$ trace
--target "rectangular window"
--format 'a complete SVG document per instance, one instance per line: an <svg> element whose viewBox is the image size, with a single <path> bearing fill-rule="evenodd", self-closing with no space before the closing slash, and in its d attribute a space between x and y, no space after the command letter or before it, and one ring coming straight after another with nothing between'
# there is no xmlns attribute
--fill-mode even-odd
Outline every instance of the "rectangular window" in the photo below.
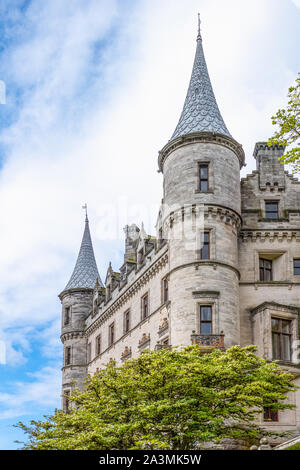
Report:
<svg viewBox="0 0 300 470"><path fill-rule="evenodd" d="M168 294L168 279L166 278L165 277L162 281L162 297L163 303L167 302L169 297Z"/></svg>
<svg viewBox="0 0 300 470"><path fill-rule="evenodd" d="M274 202L274 201L272 202L265 202L265 217L268 219L278 219L278 202Z"/></svg>
<svg viewBox="0 0 300 470"><path fill-rule="evenodd" d="M66 307L65 309L64 320L64 326L68 325L70 322L70 315L71 309L70 307Z"/></svg>
<svg viewBox="0 0 300 470"><path fill-rule="evenodd" d="M142 319L145 319L149 314L149 299L148 294L147 294L143 296L141 300L142 306Z"/></svg>
<svg viewBox="0 0 300 470"><path fill-rule="evenodd" d="M291 321L277 318L271 318L272 328L272 344L273 360L277 360L290 361L291 359Z"/></svg>
<svg viewBox="0 0 300 470"><path fill-rule="evenodd" d="M266 281L264 282L272 281L272 261L261 258L259 259L260 275L260 281Z"/></svg>
<svg viewBox="0 0 300 470"><path fill-rule="evenodd" d="M212 307L210 306L200 306L200 334L212 334Z"/></svg>
<svg viewBox="0 0 300 470"><path fill-rule="evenodd" d="M96 354L97 356L100 355L101 351L101 335L98 335L96 338Z"/></svg>
<svg viewBox="0 0 300 470"><path fill-rule="evenodd" d="M112 323L109 327L109 346L111 346L114 342L115 338L114 323Z"/></svg>
<svg viewBox="0 0 300 470"><path fill-rule="evenodd" d="M87 358L88 362L91 362L91 343L88 343L87 354Z"/></svg>
<svg viewBox="0 0 300 470"><path fill-rule="evenodd" d="M201 235L201 240L200 259L206 260L204 259L210 259L210 232L202 232Z"/></svg>
<svg viewBox="0 0 300 470"><path fill-rule="evenodd" d="M272 408L268 407L264 407L264 421L269 421L278 422L278 410L274 411Z"/></svg>
<svg viewBox="0 0 300 470"><path fill-rule="evenodd" d="M130 310L127 310L124 314L124 334L128 333L130 330Z"/></svg>
<svg viewBox="0 0 300 470"><path fill-rule="evenodd" d="M67 395L64 398L64 410L67 414L69 412L70 408L70 404L69 400L70 392L69 390L65 391L64 390L64 395Z"/></svg>
<svg viewBox="0 0 300 470"><path fill-rule="evenodd" d="M71 363L71 347L66 347L65 352L65 365L70 365Z"/></svg>
<svg viewBox="0 0 300 470"><path fill-rule="evenodd" d="M209 186L208 173L208 164L202 165L203 164L199 165L199 190L204 192L208 191Z"/></svg>
<svg viewBox="0 0 300 470"><path fill-rule="evenodd" d="M300 275L300 259L294 259L294 275Z"/></svg>

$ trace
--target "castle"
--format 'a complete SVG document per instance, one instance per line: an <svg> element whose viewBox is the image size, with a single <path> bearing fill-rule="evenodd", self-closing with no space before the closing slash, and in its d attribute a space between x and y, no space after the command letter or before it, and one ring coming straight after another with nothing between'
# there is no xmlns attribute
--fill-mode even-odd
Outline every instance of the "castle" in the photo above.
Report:
<svg viewBox="0 0 300 470"><path fill-rule="evenodd" d="M124 262L118 273L109 265L104 286L99 275L94 255L87 216L81 247L74 271L67 285L59 296L62 304L62 325L61 338L64 349L62 373L63 410L68 408L68 397L75 383L81 388L88 374L93 375L113 358L119 364L147 349L196 344L204 351L236 345L257 345L259 355L267 360L279 360L284 369L294 374L296 384L300 384L300 369L297 351L300 327L300 182L286 171L278 160L285 148L277 146L269 147L266 142L255 143L256 170L240 181L240 172L245 160L243 148L230 134L220 113L211 84L204 56L199 22L196 53L190 82L183 110L173 136L159 153L158 166L163 175L163 198L157 221L155 238L135 225L125 227L125 247ZM297 408L276 413L267 408L260 420L273 431L289 430L296 434L300 432L300 390L290 394L289 400Z"/></svg>

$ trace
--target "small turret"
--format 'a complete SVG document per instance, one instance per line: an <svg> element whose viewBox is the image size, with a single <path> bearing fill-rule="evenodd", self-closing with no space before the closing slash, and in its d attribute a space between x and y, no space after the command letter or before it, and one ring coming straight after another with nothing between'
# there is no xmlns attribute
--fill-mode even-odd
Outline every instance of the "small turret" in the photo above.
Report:
<svg viewBox="0 0 300 470"><path fill-rule="evenodd" d="M93 306L93 295L96 282L98 282L99 287L103 287L96 263L91 238L89 227L89 222L86 215L84 232L80 250L74 270L68 283L59 296L62 304L62 316L61 339L64 346L63 364L62 371L62 391L63 395L69 395L74 387L82 389L87 375L87 346L84 334L85 321ZM62 401L62 408L67 412L68 404L68 400L65 396Z"/></svg>
<svg viewBox="0 0 300 470"><path fill-rule="evenodd" d="M259 172L259 185L261 190L266 190L268 186L271 190L275 187L280 190L285 190L285 180L284 165L280 163L279 158L283 155L285 150L285 146L273 145L269 147L267 142L258 142L255 146L254 153L253 155L256 160L256 168Z"/></svg>

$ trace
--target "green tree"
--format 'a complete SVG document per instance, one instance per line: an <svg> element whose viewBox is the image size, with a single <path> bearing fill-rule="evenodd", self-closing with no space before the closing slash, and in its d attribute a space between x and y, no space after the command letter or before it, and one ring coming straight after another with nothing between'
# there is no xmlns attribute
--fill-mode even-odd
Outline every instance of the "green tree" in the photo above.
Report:
<svg viewBox="0 0 300 470"><path fill-rule="evenodd" d="M276 144L288 147L288 145L292 147L279 159L282 163L291 164L293 173L300 172L300 95L300 73L296 81L295 85L290 87L288 93L288 103L286 109L279 109L274 117L272 115L272 124L280 127L275 133L274 136L270 138L268 142L269 146Z"/></svg>
<svg viewBox="0 0 300 470"><path fill-rule="evenodd" d="M72 406L70 413L59 411L42 421L31 421L31 425L27 426L20 422L16 426L28 433L29 439L23 449L60 450L173 449L195 449L209 441L225 438L257 438L269 434L255 423L258 413L262 413L264 406L271 406L275 411L293 407L285 403L287 392L295 389L292 382L293 376L283 372L276 363L268 363L256 355L254 346L243 347L235 346L224 352L216 350L209 354L199 354L199 346L192 346L180 351L176 349L146 352L118 367L112 363L95 375L87 380L86 389L82 392L77 391L71 396Z"/></svg>

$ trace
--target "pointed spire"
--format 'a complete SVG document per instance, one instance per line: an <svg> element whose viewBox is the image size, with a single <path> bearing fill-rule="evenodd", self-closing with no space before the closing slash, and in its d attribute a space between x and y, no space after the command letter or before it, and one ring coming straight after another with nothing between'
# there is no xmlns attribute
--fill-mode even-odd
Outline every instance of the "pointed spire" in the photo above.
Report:
<svg viewBox="0 0 300 470"><path fill-rule="evenodd" d="M201 24L200 13L198 13L198 32L197 41L198 41L202 40L201 33Z"/></svg>
<svg viewBox="0 0 300 470"><path fill-rule="evenodd" d="M101 288L103 285L98 270L94 254L92 242L89 227L89 223L87 215L87 209L86 205L82 208L86 209L85 228L79 253L75 267L71 277L67 285L64 290L67 290L75 288L88 288L93 289L95 285L97 278Z"/></svg>
<svg viewBox="0 0 300 470"><path fill-rule="evenodd" d="M191 78L187 94L182 113L177 126L171 140L184 135L196 132L211 132L223 134L231 136L224 122L220 112L215 98L210 79L206 63L202 45L202 40L200 28L201 22L199 13L198 15L198 27L197 46L193 69Z"/></svg>

